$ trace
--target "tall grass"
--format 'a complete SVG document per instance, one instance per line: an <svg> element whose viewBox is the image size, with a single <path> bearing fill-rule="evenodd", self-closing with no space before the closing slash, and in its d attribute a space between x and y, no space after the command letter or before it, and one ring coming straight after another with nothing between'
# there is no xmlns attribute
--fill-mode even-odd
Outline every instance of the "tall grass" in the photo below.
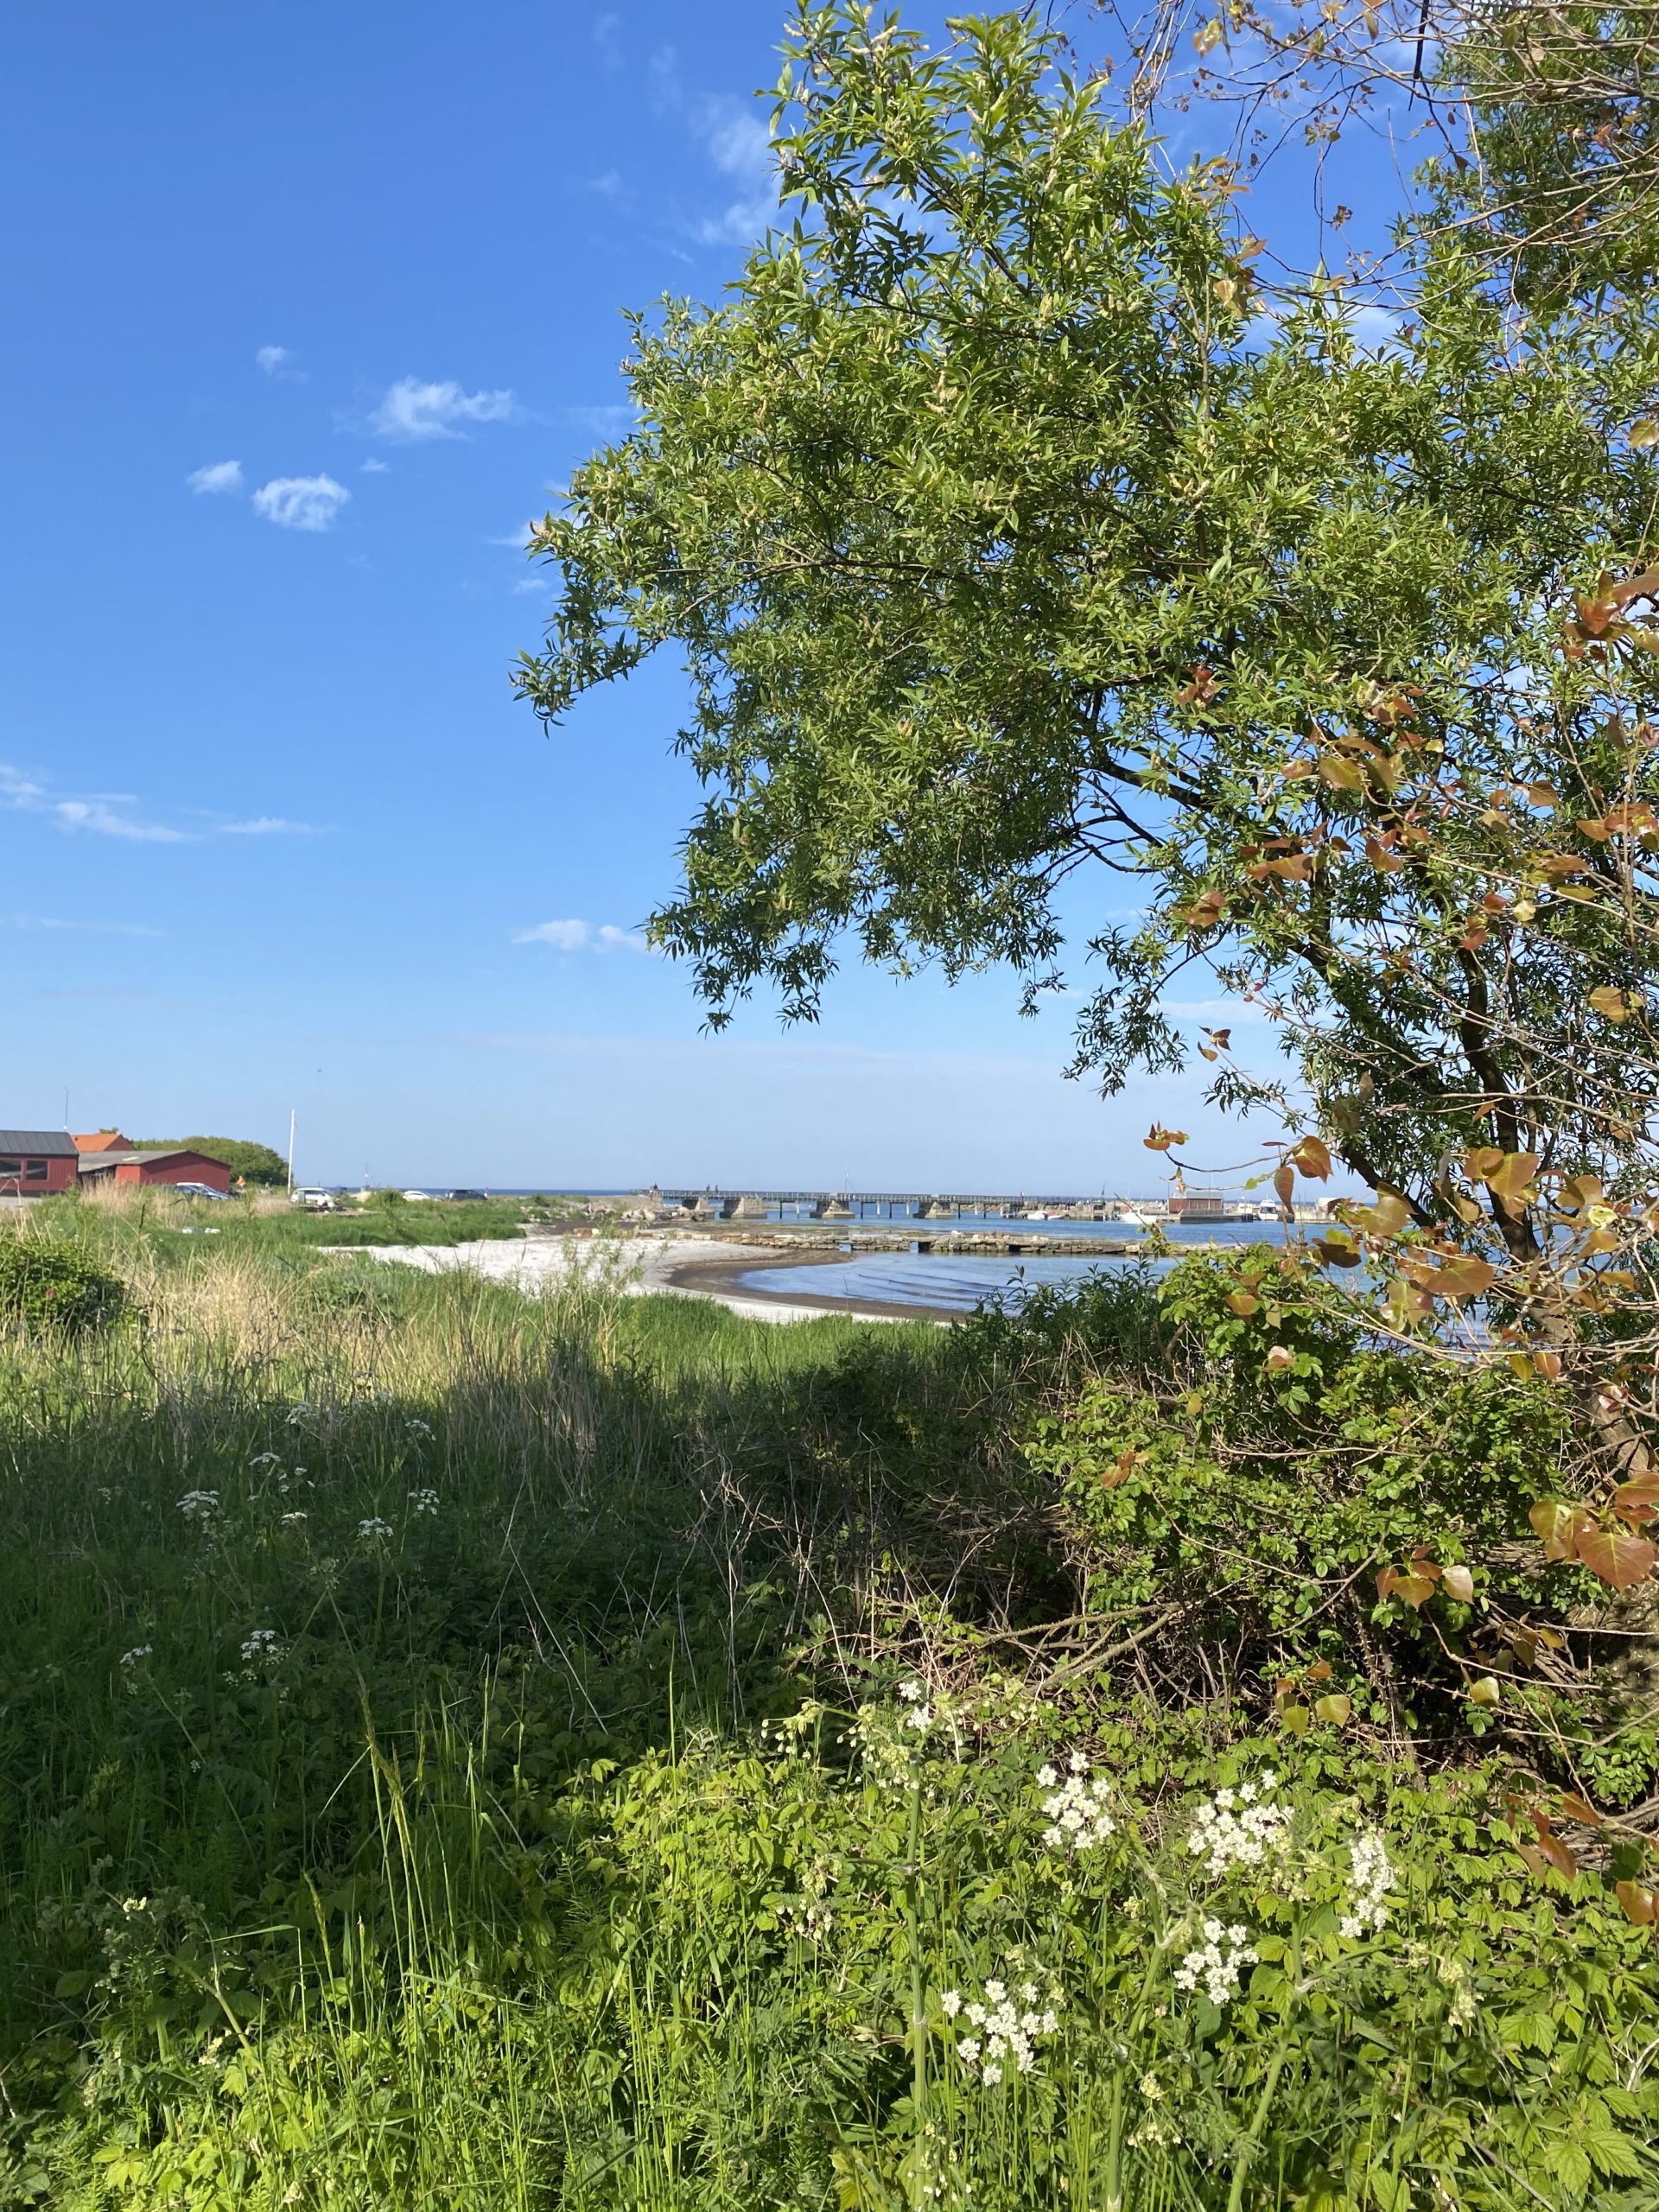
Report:
<svg viewBox="0 0 1659 2212"><path fill-rule="evenodd" d="M546 1298L241 1237L184 1240L149 1215L76 1218L131 1284L132 1318L79 1343L0 1341L0 2073L8 2145L0 2200L73 2207L858 2207L1322 2208L1652 2203L1652 1948L1613 1913L1542 1897L1503 1838L1502 1800L1476 1786L1407 1791L1388 1770L1309 1754L1289 1789L1294 1850L1214 1880L1186 1847L1194 1800L1287 1760L1211 1709L1153 1716L1029 1690L1005 1641L965 1661L961 1620L1013 1629L1063 1580L1043 1498L1002 1441L1028 1346L834 1319L776 1330L688 1300L619 1299L580 1279ZM1079 1747L1109 1784L1111 1834L1086 1852L1054 1847L1039 1767ZM1260 1961L1222 2004L1178 1986L1179 1964L1214 1910L1247 1925ZM1001 1981L1037 2018L1031 2070L988 2082L965 2012ZM1353 1835L1383 1827L1397 1874L1387 1936L1344 1938Z"/></svg>

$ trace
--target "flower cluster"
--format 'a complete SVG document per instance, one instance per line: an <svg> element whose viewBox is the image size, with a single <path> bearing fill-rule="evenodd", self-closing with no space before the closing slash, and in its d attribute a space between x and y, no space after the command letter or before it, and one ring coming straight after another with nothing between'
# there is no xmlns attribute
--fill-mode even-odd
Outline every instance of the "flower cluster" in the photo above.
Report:
<svg viewBox="0 0 1659 2212"><path fill-rule="evenodd" d="M1241 1967L1256 1961L1260 1954L1246 1941L1248 1931L1243 1925L1226 1926L1217 1918L1208 1917L1202 1922L1203 1945L1186 1952L1174 1974L1175 1987L1191 1993L1202 1986L1210 2000L1219 2008L1224 2005L1237 1992Z"/></svg>
<svg viewBox="0 0 1659 2212"><path fill-rule="evenodd" d="M1382 1930L1389 1917L1385 1897L1395 1883L1395 1873L1380 1833L1363 1830L1351 1840L1348 1847L1352 1867L1353 1896L1351 1910L1338 1921L1341 1936L1351 1938Z"/></svg>
<svg viewBox="0 0 1659 2212"><path fill-rule="evenodd" d="M245 1663L251 1665L273 1662L281 1657L283 1649L282 1639L278 1631L272 1629L254 1629L241 1645L241 1656Z"/></svg>
<svg viewBox="0 0 1659 2212"><path fill-rule="evenodd" d="M177 1502L177 1508L188 1520L210 1521L219 1512L220 1494L216 1491L192 1490L182 1495Z"/></svg>
<svg viewBox="0 0 1659 2212"><path fill-rule="evenodd" d="M1236 1866L1260 1866L1269 1853L1282 1851L1289 1842L1288 1810L1272 1799L1279 1778L1272 1770L1263 1771L1259 1784L1246 1783L1218 1790L1213 1798L1200 1805L1186 1847L1192 1854L1205 1858L1210 1877L1218 1878Z"/></svg>
<svg viewBox="0 0 1659 2212"><path fill-rule="evenodd" d="M122 1669L130 1672L152 1655L153 1648L149 1643L130 1649L121 1655L119 1663Z"/></svg>
<svg viewBox="0 0 1659 2212"><path fill-rule="evenodd" d="M991 2087L1001 2082L1010 2066L1017 2074L1029 2074L1036 2064L1035 2046L1039 2037L1051 2037L1058 2031L1058 2013L1052 2004L1038 2009L1043 1999L1037 1983L1027 1980L1020 1986L1018 2007L1001 1980L991 1980L985 1986L984 2000L965 2003L955 1989L944 1992L940 2003L947 2018L954 2020L960 2013L978 2033L959 2037L956 2046L957 2057Z"/></svg>
<svg viewBox="0 0 1659 2212"><path fill-rule="evenodd" d="M407 1492L408 1501L416 1516L423 1515L436 1516L439 1507L439 1494L435 1489L423 1488Z"/></svg>
<svg viewBox="0 0 1659 2212"><path fill-rule="evenodd" d="M776 1910L786 1933L799 1939L816 1942L826 1938L835 1926L836 1916L831 1907L820 1902L803 1898L785 1901L777 1906Z"/></svg>
<svg viewBox="0 0 1659 2212"><path fill-rule="evenodd" d="M1044 1832L1044 1843L1051 1848L1079 1853L1104 1842L1116 1832L1116 1822L1109 1809L1109 1784L1098 1775L1090 1779L1090 1761L1082 1751L1073 1751L1068 1761L1068 1771L1064 1780L1052 1764L1039 1768L1035 1779L1045 1792L1043 1808L1052 1823Z"/></svg>
<svg viewBox="0 0 1659 2212"><path fill-rule="evenodd" d="M391 1524L378 1516L371 1516L359 1521L358 1531L359 1537L371 1541L382 1541L391 1537L393 1533Z"/></svg>
<svg viewBox="0 0 1659 2212"><path fill-rule="evenodd" d="M405 1432L411 1436L420 1439L429 1439L434 1433L429 1425L419 1419L410 1418L404 1421Z"/></svg>
<svg viewBox="0 0 1659 2212"><path fill-rule="evenodd" d="M904 1715L903 1725L924 1735L932 1727L934 1717L931 1707L927 1703L925 1687L918 1680L910 1680L899 1685L898 1694L908 1708Z"/></svg>

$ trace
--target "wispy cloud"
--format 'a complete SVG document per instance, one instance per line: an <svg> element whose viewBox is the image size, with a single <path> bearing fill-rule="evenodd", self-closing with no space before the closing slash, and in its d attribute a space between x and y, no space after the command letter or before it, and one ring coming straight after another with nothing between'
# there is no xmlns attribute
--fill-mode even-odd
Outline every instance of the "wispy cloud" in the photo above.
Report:
<svg viewBox="0 0 1659 2212"><path fill-rule="evenodd" d="M223 494L239 491L244 481L239 461L230 460L205 466L190 474L186 480L188 488L197 494Z"/></svg>
<svg viewBox="0 0 1659 2212"><path fill-rule="evenodd" d="M352 494L325 473L315 476L274 479L252 493L252 505L262 516L280 527L315 532L327 531Z"/></svg>
<svg viewBox="0 0 1659 2212"><path fill-rule="evenodd" d="M634 428L639 420L638 410L631 404L615 404L586 406L572 406L564 410L565 419L573 426L594 437L612 441L620 440Z"/></svg>
<svg viewBox="0 0 1659 2212"><path fill-rule="evenodd" d="M0 927L32 931L85 933L159 939L165 933L153 926L122 922L112 922L19 914L0 914Z"/></svg>
<svg viewBox="0 0 1659 2212"><path fill-rule="evenodd" d="M219 825L221 834L250 836L312 836L322 834L318 825L276 817L264 816L245 820L227 822Z"/></svg>
<svg viewBox="0 0 1659 2212"><path fill-rule="evenodd" d="M166 825L143 821L118 810L136 804L132 795L118 793L59 797L37 779L0 763L0 805L39 817L67 833L84 832L137 842L190 842L188 834Z"/></svg>
<svg viewBox="0 0 1659 2212"><path fill-rule="evenodd" d="M455 381L428 381L406 377L391 385L368 419L367 427L372 435L402 443L465 436L464 424L509 421L518 412L515 397L510 390L482 391L468 393Z"/></svg>
<svg viewBox="0 0 1659 2212"><path fill-rule="evenodd" d="M377 456L370 455L359 464L360 472L372 474L389 473L390 464Z"/></svg>
<svg viewBox="0 0 1659 2212"><path fill-rule="evenodd" d="M544 944L563 952L626 950L649 953L652 949L643 936L608 924L596 925L582 918L550 921L513 932L512 943Z"/></svg>
<svg viewBox="0 0 1659 2212"><path fill-rule="evenodd" d="M620 67L623 59L622 18L614 12L604 11L594 18L590 29L590 38L602 70L608 75Z"/></svg>
<svg viewBox="0 0 1659 2212"><path fill-rule="evenodd" d="M694 225L694 235L704 245L747 243L764 229L775 213L777 203L773 156L768 127L751 104L728 98L704 100L693 113L693 128L716 170L740 186L739 195L718 215Z"/></svg>
<svg viewBox="0 0 1659 2212"><path fill-rule="evenodd" d="M290 350L281 346L267 345L257 349L254 358L258 366L266 376L296 381L304 380L304 372L293 365L295 358Z"/></svg>

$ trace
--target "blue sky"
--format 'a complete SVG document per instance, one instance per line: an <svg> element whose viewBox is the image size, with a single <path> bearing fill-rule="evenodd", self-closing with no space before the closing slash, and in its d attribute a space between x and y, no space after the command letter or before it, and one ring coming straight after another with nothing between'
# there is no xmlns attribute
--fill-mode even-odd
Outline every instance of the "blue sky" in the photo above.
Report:
<svg viewBox="0 0 1659 2212"><path fill-rule="evenodd" d="M501 0L461 13L429 3L66 0L9 12L0 49L0 170L4 170L10 515L0 662L0 938L11 982L0 1121L74 1126L284 1137L295 1108L306 1179L613 1185L666 1179L1066 1190L1153 1188L1157 1168L1139 1141L1154 1115L1242 1156L1186 1081L1142 1084L1113 1103L1063 1080L1067 1011L1022 1023L1006 976L957 988L848 970L816 1031L782 1033L765 1007L709 1039L683 972L638 948L637 924L671 889L692 780L669 753L683 690L670 664L588 702L551 741L508 690L513 654L537 641L549 593L518 550L521 529L590 444L621 422L622 310L674 290L714 299L767 214L762 111L747 95L777 75L778 0L577 8Z"/></svg>

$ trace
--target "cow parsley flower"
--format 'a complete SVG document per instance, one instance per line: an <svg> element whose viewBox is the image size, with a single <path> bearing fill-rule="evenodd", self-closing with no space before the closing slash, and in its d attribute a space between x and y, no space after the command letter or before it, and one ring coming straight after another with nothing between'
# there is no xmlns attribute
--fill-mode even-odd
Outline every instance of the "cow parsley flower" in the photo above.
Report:
<svg viewBox="0 0 1659 2212"><path fill-rule="evenodd" d="M408 1500L416 1516L436 1516L439 1507L439 1494L435 1489L424 1488L407 1492Z"/></svg>
<svg viewBox="0 0 1659 2212"><path fill-rule="evenodd" d="M1063 1783L1051 1764L1038 1770L1037 1783L1048 1793L1043 1797L1043 1808L1052 1824L1044 1831L1044 1843L1051 1848L1072 1853L1087 1850L1106 1841L1116 1831L1116 1822L1109 1808L1109 1787L1102 1777L1089 1777L1090 1761L1080 1752L1074 1752L1068 1763L1069 1771Z"/></svg>
<svg viewBox="0 0 1659 2212"><path fill-rule="evenodd" d="M153 1645L146 1644L130 1649L121 1655L119 1663L123 1669L130 1672L153 1654Z"/></svg>
<svg viewBox="0 0 1659 2212"><path fill-rule="evenodd" d="M1289 1811L1273 1799L1278 1776L1268 1770L1257 1783L1222 1789L1199 1806L1186 1843L1189 1853L1205 1858L1211 1878L1217 1880L1236 1866L1260 1866L1270 1853L1281 1853L1289 1843Z"/></svg>
<svg viewBox="0 0 1659 2212"><path fill-rule="evenodd" d="M177 1500L177 1508L188 1519L206 1522L211 1520L219 1510L219 1493L216 1491L190 1490Z"/></svg>
<svg viewBox="0 0 1659 2212"><path fill-rule="evenodd" d="M245 1663L251 1665L272 1663L282 1656L283 1646L279 1632L273 1629L254 1629L241 1645L241 1656Z"/></svg>
<svg viewBox="0 0 1659 2212"><path fill-rule="evenodd" d="M1224 2007L1237 1992L1241 1967L1256 1961L1260 1955L1247 1941L1248 1930L1242 1924L1225 1925L1217 1918L1207 1917L1202 1922L1203 1945L1185 1953L1173 1975L1176 1987L1190 1993L1200 1986L1216 2006Z"/></svg>
<svg viewBox="0 0 1659 2212"><path fill-rule="evenodd" d="M1344 1937L1356 1938L1381 1930L1389 1918L1385 1898L1395 1878L1381 1833L1374 1831L1363 1831L1351 1839L1348 1847L1351 1864L1353 1891L1351 1910L1339 1920L1339 1932Z"/></svg>
<svg viewBox="0 0 1659 2212"><path fill-rule="evenodd" d="M429 1439L434 1433L430 1426L422 1420L411 1418L405 1421L404 1428L408 1434L422 1439Z"/></svg>
<svg viewBox="0 0 1659 2212"><path fill-rule="evenodd" d="M911 1680L900 1684L898 1694L909 1708L904 1714L903 1725L925 1735L932 1726L934 1716L931 1707L926 1702L925 1687L919 1681Z"/></svg>
<svg viewBox="0 0 1659 2212"><path fill-rule="evenodd" d="M942 2002L949 2018L960 2012L976 2033L962 2037L956 2044L957 2057L970 2072L976 2069L987 2086L997 2086L1010 2070L1018 2075L1031 2074L1037 2063L1037 2044L1058 2031L1058 1993L1051 2005L1039 2010L1040 1993L1035 1982L1022 1984L1018 2005L999 1979L986 1982L983 1999L963 2004L958 1992L948 1992Z"/></svg>
<svg viewBox="0 0 1659 2212"><path fill-rule="evenodd" d="M378 1516L371 1516L359 1521L358 1533L361 1538L372 1541L382 1541L391 1537L393 1533L391 1524Z"/></svg>

